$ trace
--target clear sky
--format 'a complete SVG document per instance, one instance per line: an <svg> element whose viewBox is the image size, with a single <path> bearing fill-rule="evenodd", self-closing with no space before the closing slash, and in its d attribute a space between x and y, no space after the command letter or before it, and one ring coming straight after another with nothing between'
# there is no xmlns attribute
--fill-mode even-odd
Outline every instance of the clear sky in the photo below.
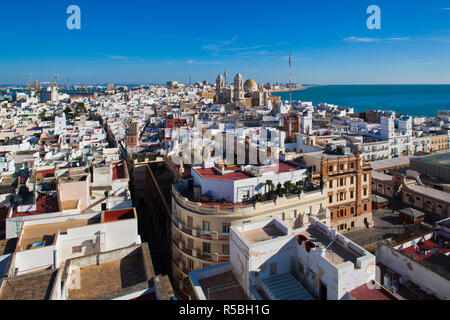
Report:
<svg viewBox="0 0 450 320"><path fill-rule="evenodd" d="M164 83L169 80L188 81L190 75L193 81L215 80L217 74L226 70L231 77L240 71L245 78L252 78L259 82L288 82L288 55L292 52L293 78L294 82L326 84L417 83L450 83L450 0L369 0L300 0L288 1L244 0L210 1L196 0L186 1L138 0L113 1L107 0L23 0L19 1L3 0L0 11L0 83L25 83L29 76L47 82L52 75L59 74L61 84L82 82L97 83ZM81 30L67 30L67 6L77 4L81 9ZM369 30L366 25L368 6L374 4L381 8L381 30Z"/></svg>

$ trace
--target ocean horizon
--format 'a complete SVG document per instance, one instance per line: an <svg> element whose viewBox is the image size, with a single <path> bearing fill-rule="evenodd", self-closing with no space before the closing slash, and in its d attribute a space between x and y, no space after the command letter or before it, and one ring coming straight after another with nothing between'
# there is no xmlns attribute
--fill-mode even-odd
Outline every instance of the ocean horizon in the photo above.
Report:
<svg viewBox="0 0 450 320"><path fill-rule="evenodd" d="M362 112L369 109L382 110L393 110L398 113L419 116L421 115L431 117L435 116L438 110L450 110L450 84L395 84L373 85L316 85L297 90L292 90L292 100L308 101L312 101L314 105L321 103L335 104L341 107L353 107L355 111ZM289 92L273 92L272 95L279 96L284 100L289 100Z"/></svg>

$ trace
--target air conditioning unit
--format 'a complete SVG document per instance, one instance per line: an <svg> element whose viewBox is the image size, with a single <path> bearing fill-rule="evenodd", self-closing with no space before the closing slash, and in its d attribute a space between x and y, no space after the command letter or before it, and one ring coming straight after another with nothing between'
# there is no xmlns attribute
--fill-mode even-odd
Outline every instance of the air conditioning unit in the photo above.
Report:
<svg viewBox="0 0 450 320"><path fill-rule="evenodd" d="M212 255L213 261L218 261L219 259L219 254L217 253L213 253Z"/></svg>
<svg viewBox="0 0 450 320"><path fill-rule="evenodd" d="M192 253L193 257L197 257L198 253L197 254L197 249L192 249Z"/></svg>
<svg viewBox="0 0 450 320"><path fill-rule="evenodd" d="M214 240L218 240L219 238L218 232L214 231L215 232L211 232L212 238Z"/></svg>
<svg viewBox="0 0 450 320"><path fill-rule="evenodd" d="M180 249L183 249L184 243L180 240L178 243Z"/></svg>
<svg viewBox="0 0 450 320"><path fill-rule="evenodd" d="M196 229L192 229L192 234L193 236L197 236L198 234L197 230Z"/></svg>
<svg viewBox="0 0 450 320"><path fill-rule="evenodd" d="M181 231L183 227L183 226L181 222L179 220L178 223L178 227Z"/></svg>

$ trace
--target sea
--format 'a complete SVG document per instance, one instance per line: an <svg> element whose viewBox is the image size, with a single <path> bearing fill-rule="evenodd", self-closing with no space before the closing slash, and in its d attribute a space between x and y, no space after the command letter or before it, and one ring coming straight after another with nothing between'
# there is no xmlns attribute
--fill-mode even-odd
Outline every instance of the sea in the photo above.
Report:
<svg viewBox="0 0 450 320"><path fill-rule="evenodd" d="M352 107L358 112L363 112L368 109L381 110L393 110L398 113L419 116L435 117L438 110L450 110L450 85L322 85L306 87L305 89L292 91L292 100L308 101L312 101L314 105L321 103L328 103L337 105L341 107ZM289 92L275 92L271 95L281 96L282 100L289 100Z"/></svg>

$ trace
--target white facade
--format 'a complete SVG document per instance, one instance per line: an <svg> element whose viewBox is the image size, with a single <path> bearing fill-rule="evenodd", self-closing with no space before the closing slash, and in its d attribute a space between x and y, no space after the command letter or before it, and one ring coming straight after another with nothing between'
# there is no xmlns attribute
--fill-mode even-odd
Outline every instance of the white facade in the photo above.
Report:
<svg viewBox="0 0 450 320"><path fill-rule="evenodd" d="M326 299L331 300L344 299L348 292L375 279L375 257L368 252L326 225L314 219L309 227L293 230L276 219L267 219L265 220L231 227L230 246L230 262L234 275L247 295L253 299L261 299L256 289L264 289L261 283L268 278L283 274L292 273L296 274L308 291L318 298L320 294L319 284L322 283L327 289ZM308 228L314 228L328 239L329 244L338 243L342 250L354 253L357 257L354 263L350 261L343 261L334 262L328 253L329 249L321 245L307 248L304 240L300 245L297 236L308 230ZM250 241L246 233L259 229L264 229L271 226L277 228L282 235L278 235L270 239L262 241ZM265 293L270 296L269 292Z"/></svg>
<svg viewBox="0 0 450 320"><path fill-rule="evenodd" d="M12 265L10 270L17 270L17 275L25 274L49 267L56 269L66 260L86 255L114 250L136 244L140 244L141 240L138 234L136 217L132 218L108 222L101 222L72 228L68 228L66 232L58 232L52 244L38 247L31 249L17 250L12 258ZM97 219L101 218L104 213L95 213L93 214L87 214L57 217L25 221L19 236L18 245L19 247L24 239L28 237L26 227L60 223L76 220ZM73 250L79 246L80 250Z"/></svg>
<svg viewBox="0 0 450 320"><path fill-rule="evenodd" d="M275 188L279 182L282 186L287 180L294 184L299 181L303 181L306 176L306 169L298 169L286 172L275 173L266 169L272 167L276 170L277 164L263 167L246 166L243 170L258 172L258 176L250 176L245 178L227 179L220 179L224 175L234 174L234 172L224 172L222 173L215 168L210 169L217 172L217 178L208 176L204 176L200 173L202 169L198 167L191 170L194 181L194 185L201 187L202 194L210 194L216 200L220 200L224 199L230 202L235 203L242 202L251 198L258 194L265 194L268 187L266 186L267 180L271 180Z"/></svg>

